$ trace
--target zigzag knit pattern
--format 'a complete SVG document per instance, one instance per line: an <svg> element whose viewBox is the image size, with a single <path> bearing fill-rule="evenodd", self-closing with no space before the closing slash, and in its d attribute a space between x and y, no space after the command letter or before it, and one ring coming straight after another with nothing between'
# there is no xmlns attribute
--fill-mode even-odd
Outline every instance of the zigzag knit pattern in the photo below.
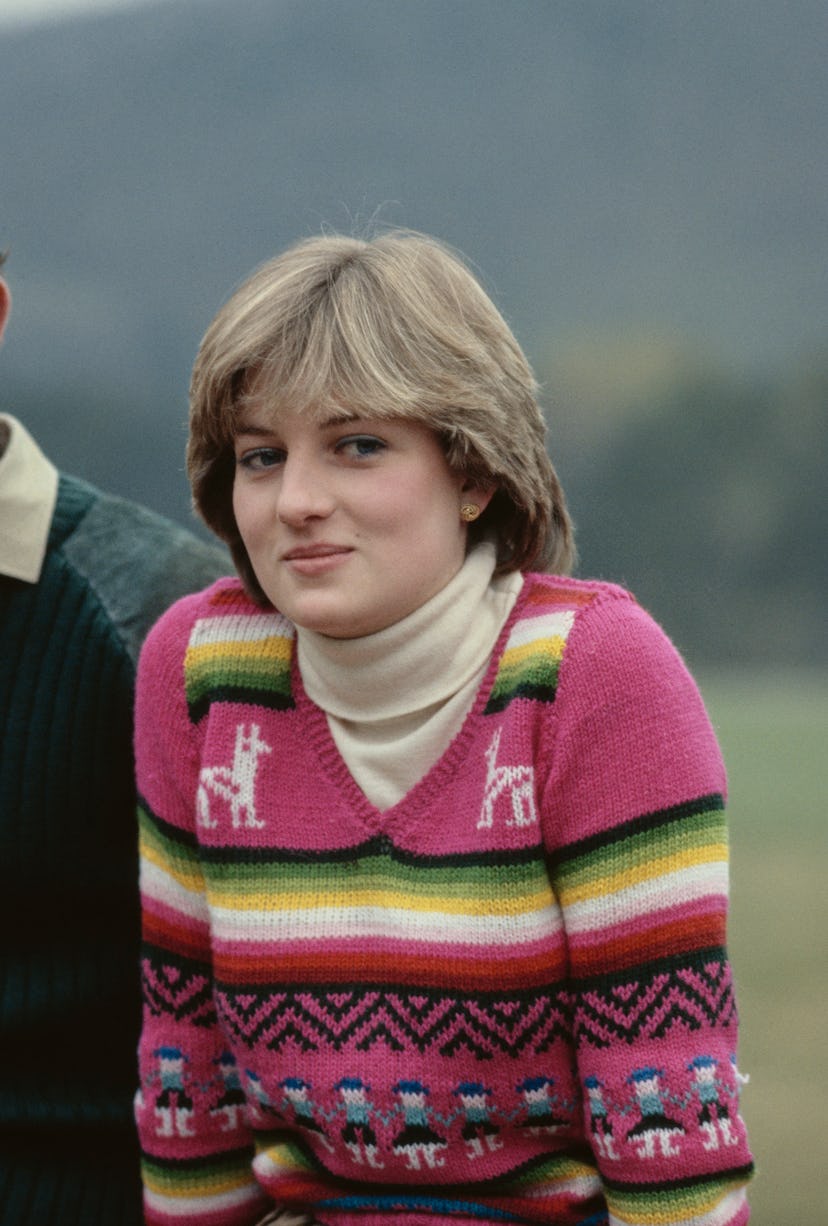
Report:
<svg viewBox="0 0 828 1226"><path fill-rule="evenodd" d="M674 648L627 594L611 586L529 575L464 727L437 763L396 806L381 813L360 792L335 747L324 716L303 692L291 623L254 606L230 579L176 605L155 628L141 659L137 716L144 931L144 1023L137 1115L144 1153L145 1213L156 1226L253 1224L273 1204L309 1213L328 1226L422 1225L449 1220L528 1223L743 1226L751 1161L739 1108L735 1002L725 943L727 856L721 758L697 692Z"/></svg>

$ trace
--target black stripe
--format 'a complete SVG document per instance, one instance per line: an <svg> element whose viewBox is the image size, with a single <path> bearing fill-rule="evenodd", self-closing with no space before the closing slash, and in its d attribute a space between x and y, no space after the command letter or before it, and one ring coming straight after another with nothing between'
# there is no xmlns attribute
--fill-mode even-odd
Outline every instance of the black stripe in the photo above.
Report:
<svg viewBox="0 0 828 1226"><path fill-rule="evenodd" d="M713 811L723 811L725 806L722 794L712 793L679 804L638 816L620 824L607 831L597 833L563 847L550 854L550 862L557 866L578 858L593 851L689 817Z"/></svg>
<svg viewBox="0 0 828 1226"><path fill-rule="evenodd" d="M504 710L516 699L524 699L543 702L549 704L554 702L557 691L557 683L550 685L544 685L527 682L523 682L514 688L502 693L490 697L482 714L487 715L498 713Z"/></svg>
<svg viewBox="0 0 828 1226"><path fill-rule="evenodd" d="M232 1150L223 1150L218 1154L212 1153L203 1157L187 1158L161 1157L151 1153L144 1154L143 1159L145 1166L180 1172L209 1170L226 1165L242 1163L249 1165L252 1156L249 1147L243 1147Z"/></svg>
<svg viewBox="0 0 828 1226"><path fill-rule="evenodd" d="M722 1171L712 1172L670 1180L651 1182L623 1182L609 1178L602 1171L602 1181L606 1187L619 1192L631 1192L656 1193L700 1186L710 1183L725 1181L742 1181L750 1178L754 1170L754 1164L751 1162L737 1167L728 1168Z"/></svg>
<svg viewBox="0 0 828 1226"><path fill-rule="evenodd" d="M198 840L196 835L192 832L185 830L166 821L155 813L143 796L139 795L137 802L138 809L147 817L165 839L194 851L198 850Z"/></svg>
<svg viewBox="0 0 828 1226"><path fill-rule="evenodd" d="M250 686L235 686L226 684L212 687L195 701L188 703L188 710L191 722L196 725L207 713L213 703L241 703L271 710L283 711L296 709L292 693L286 693L282 690L272 690Z"/></svg>
<svg viewBox="0 0 828 1226"><path fill-rule="evenodd" d="M508 867L529 864L545 860L545 851L540 841L530 847L441 855L423 855L399 848L383 835L352 846L321 851L301 849L271 848L241 848L201 846L198 852L202 861L208 863L279 865L300 864L355 864L363 858L385 856L399 863L420 868L483 867L497 866Z"/></svg>

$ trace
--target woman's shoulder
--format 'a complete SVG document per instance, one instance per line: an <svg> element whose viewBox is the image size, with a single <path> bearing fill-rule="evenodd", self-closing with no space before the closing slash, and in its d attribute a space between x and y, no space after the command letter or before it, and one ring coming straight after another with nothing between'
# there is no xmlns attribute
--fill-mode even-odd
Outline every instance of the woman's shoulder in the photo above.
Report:
<svg viewBox="0 0 828 1226"><path fill-rule="evenodd" d="M524 575L524 596L542 602L544 599L564 605L568 602L575 608L584 608L597 601L635 601L633 594L625 588L613 582L595 579L579 578L551 573L529 572Z"/></svg>
<svg viewBox="0 0 828 1226"><path fill-rule="evenodd" d="M558 575L527 573L517 612L514 635L522 641L537 638L553 639L556 643L561 679L576 672L582 677L585 671L596 681L622 676L626 684L651 672L665 681L668 676L687 678L686 666L679 652L664 630L628 589L604 580L578 579Z"/></svg>
<svg viewBox="0 0 828 1226"><path fill-rule="evenodd" d="M637 616L641 611L632 593L617 584L599 580L581 579L553 574L531 572L524 575L524 583L515 608L513 638L521 640L538 636L546 638L551 636L561 641L561 645L566 644L577 626L579 638L588 633L588 628L595 626L607 617L622 623Z"/></svg>
<svg viewBox="0 0 828 1226"><path fill-rule="evenodd" d="M606 580L578 579L567 576L532 572L524 575L524 583L517 611L519 619L548 618L558 614L561 620L572 626L578 625L580 633L584 633L588 624L596 629L602 624L618 627L637 625L647 627L659 634L664 634L657 623L632 592L621 585Z"/></svg>
<svg viewBox="0 0 828 1226"><path fill-rule="evenodd" d="M237 577L227 576L218 579L203 589L186 595L173 602L153 625L144 642L141 653L141 662L145 667L147 659L161 655L179 656L198 640L209 627L216 633L219 626L230 627L236 622L241 626L250 618L276 615L272 611L263 609L252 600Z"/></svg>
<svg viewBox="0 0 828 1226"><path fill-rule="evenodd" d="M572 673L570 662L573 656L587 663L601 654L602 649L596 638L594 611L609 606L629 610L637 608L631 595L616 585L598 581L576 579L552 574L531 572L523 575L523 582L514 608L506 625L487 713L504 710L516 696L536 698L545 710L557 697L566 661L566 673Z"/></svg>
<svg viewBox="0 0 828 1226"><path fill-rule="evenodd" d="M143 647L138 670L139 690L153 688L156 692L184 690L191 721L197 723L216 697L244 702L266 700L265 706L282 709L291 705L290 678L296 627L275 609L257 604L246 592L238 578L222 578L198 593L183 598L173 604L154 626Z"/></svg>
<svg viewBox="0 0 828 1226"><path fill-rule="evenodd" d="M201 589L183 596L171 604L155 623L150 634L166 636L190 629L202 619L234 615L249 616L265 612L246 592L240 580L234 576L223 576Z"/></svg>

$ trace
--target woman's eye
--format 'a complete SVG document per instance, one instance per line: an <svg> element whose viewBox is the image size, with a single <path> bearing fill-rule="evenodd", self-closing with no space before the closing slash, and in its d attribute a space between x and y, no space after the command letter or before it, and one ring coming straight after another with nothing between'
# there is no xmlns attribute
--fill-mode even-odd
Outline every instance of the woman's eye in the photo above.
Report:
<svg viewBox="0 0 828 1226"><path fill-rule="evenodd" d="M269 469L283 462L284 452L278 449L263 447L244 452L237 460L238 465L246 470L255 472Z"/></svg>
<svg viewBox="0 0 828 1226"><path fill-rule="evenodd" d="M340 440L336 449L350 458L365 458L373 456L386 449L386 444L381 440L372 436L353 436Z"/></svg>

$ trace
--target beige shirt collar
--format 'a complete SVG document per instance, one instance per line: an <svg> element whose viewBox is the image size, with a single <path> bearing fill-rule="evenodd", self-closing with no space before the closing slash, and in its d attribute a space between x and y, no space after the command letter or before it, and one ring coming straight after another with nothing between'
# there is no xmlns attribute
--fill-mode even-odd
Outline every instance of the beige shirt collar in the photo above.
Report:
<svg viewBox="0 0 828 1226"><path fill-rule="evenodd" d="M58 472L22 424L10 415L0 414L0 574L31 583L38 581L45 556L58 487Z"/></svg>
<svg viewBox="0 0 828 1226"><path fill-rule="evenodd" d="M354 781L373 804L382 811L392 807L437 761L459 730L472 705L489 664L493 648L522 587L523 578L518 572L493 580L496 555L494 543L484 542L470 552L459 572L440 593L403 620L375 634L358 639L336 640L298 628L298 661L307 695L325 712L332 737Z"/></svg>
<svg viewBox="0 0 828 1226"><path fill-rule="evenodd" d="M335 639L298 627L298 662L307 694L318 706L336 718L374 723L434 707L461 689L489 659L493 645L515 599L509 588L521 584L521 576L492 581L496 558L495 545L485 540L470 552L460 570L445 587L417 610L384 630L357 639Z"/></svg>

